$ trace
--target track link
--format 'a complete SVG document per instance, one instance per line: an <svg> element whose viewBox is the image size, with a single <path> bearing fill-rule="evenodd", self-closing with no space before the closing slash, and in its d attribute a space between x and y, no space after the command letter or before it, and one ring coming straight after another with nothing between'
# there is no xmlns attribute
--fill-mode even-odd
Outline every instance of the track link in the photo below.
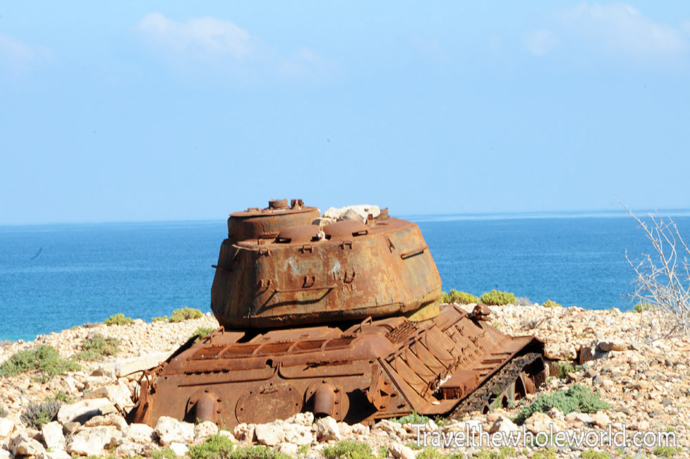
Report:
<svg viewBox="0 0 690 459"><path fill-rule="evenodd" d="M460 417L464 414L476 411L483 411L486 406L490 405L493 396L497 396L507 390L509 386L515 382L524 368L543 356L539 353L528 353L510 361L495 374L491 377L481 386L460 403L449 415L450 418L456 418Z"/></svg>

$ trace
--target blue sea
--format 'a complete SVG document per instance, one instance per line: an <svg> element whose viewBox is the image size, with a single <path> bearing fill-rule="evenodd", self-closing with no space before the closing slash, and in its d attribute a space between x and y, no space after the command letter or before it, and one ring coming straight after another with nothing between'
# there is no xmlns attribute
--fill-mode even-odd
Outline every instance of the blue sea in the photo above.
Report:
<svg viewBox="0 0 690 459"><path fill-rule="evenodd" d="M21 226L0 226L0 340L33 339L37 336L91 322L99 322L116 313L150 321L152 317L168 315L174 310L186 306L210 312L210 290L220 245L227 232L226 221L208 222L119 223ZM633 260L652 249L634 219L626 216L564 214L560 215L486 216L439 216L407 217L419 224L439 270L446 291L453 288L478 295L492 289L506 290L539 303L551 299L566 306L575 305L588 309L631 308L635 276L625 257L626 249ZM673 217L682 233L690 235L690 215Z"/></svg>

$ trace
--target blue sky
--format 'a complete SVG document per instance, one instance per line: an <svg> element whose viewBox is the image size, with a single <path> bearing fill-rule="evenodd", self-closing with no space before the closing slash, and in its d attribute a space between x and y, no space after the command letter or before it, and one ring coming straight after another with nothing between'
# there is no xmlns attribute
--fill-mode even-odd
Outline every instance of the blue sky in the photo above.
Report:
<svg viewBox="0 0 690 459"><path fill-rule="evenodd" d="M7 2L0 7L0 224L59 222L223 219L231 211L263 205L271 198L299 198L323 208L363 202L389 207L392 214L415 214L619 210L616 197L634 209L690 207L687 179L690 168L690 2L585 3L553 0L525 2L447 2L421 8L417 2L133 2Z"/></svg>

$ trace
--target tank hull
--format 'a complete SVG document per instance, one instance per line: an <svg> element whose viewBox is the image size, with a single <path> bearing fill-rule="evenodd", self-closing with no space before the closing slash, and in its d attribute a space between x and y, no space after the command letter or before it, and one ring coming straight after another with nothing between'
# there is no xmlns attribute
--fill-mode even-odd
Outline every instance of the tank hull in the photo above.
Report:
<svg viewBox="0 0 690 459"><path fill-rule="evenodd" d="M465 399L517 356L530 352L543 353L543 343L532 337L509 337L454 305L444 305L434 319L416 322L400 317L364 321L345 330L331 327L314 327L270 331L248 339L245 332L219 329L200 342L182 349L162 365L146 374L142 380L141 396L129 420L154 425L159 417L168 416L189 421L208 420L227 427L243 423L261 423L287 418L302 411L310 411L350 423L371 422L377 419L401 416L415 412L426 415L442 415L455 412ZM523 376L532 386L540 384L541 364Z"/></svg>

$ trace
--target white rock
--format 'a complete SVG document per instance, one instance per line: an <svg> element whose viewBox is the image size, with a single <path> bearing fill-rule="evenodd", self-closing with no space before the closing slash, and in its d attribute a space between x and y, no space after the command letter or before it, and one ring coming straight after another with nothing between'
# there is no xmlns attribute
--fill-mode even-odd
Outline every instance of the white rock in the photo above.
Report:
<svg viewBox="0 0 690 459"><path fill-rule="evenodd" d="M206 421L196 425L194 428L194 443L197 444L203 443L207 438L218 433L219 430L217 425L210 421Z"/></svg>
<svg viewBox="0 0 690 459"><path fill-rule="evenodd" d="M134 406L134 404L131 398L131 393L128 387L123 381L119 380L118 383L98 388L87 393L84 397L86 399L101 398L105 398L109 400L117 407L121 410L125 410Z"/></svg>
<svg viewBox="0 0 690 459"><path fill-rule="evenodd" d="M129 428L128 424L126 423L125 419L118 414L113 413L103 416L96 416L88 420L84 425L86 427L111 426L118 428L124 434L126 434Z"/></svg>
<svg viewBox="0 0 690 459"><path fill-rule="evenodd" d="M159 417L159 419L154 430L162 447L168 446L174 442L181 443L189 443L193 442L194 436L194 425L189 423L179 421L173 418L165 416Z"/></svg>
<svg viewBox="0 0 690 459"><path fill-rule="evenodd" d="M546 342L544 354L546 358L553 360L568 360L572 361L577 357L577 353L575 348L572 344L566 343L550 342Z"/></svg>
<svg viewBox="0 0 690 459"><path fill-rule="evenodd" d="M294 415L286 420L285 422L291 424L296 424L311 427L314 421L314 414L310 412L305 412L303 413L299 413Z"/></svg>
<svg viewBox="0 0 690 459"><path fill-rule="evenodd" d="M71 459L71 455L66 452L67 451L61 450L50 450L52 451L47 451L37 456L37 459Z"/></svg>
<svg viewBox="0 0 690 459"><path fill-rule="evenodd" d="M233 432L235 437L239 440L243 441L243 443L248 443L253 442L254 438L255 428L255 424L251 424L241 423L234 428Z"/></svg>
<svg viewBox="0 0 690 459"><path fill-rule="evenodd" d="M54 421L44 425L41 430L43 441L47 448L51 450L64 450L66 445L65 437L64 437L62 425L58 421Z"/></svg>
<svg viewBox="0 0 690 459"><path fill-rule="evenodd" d="M353 435L369 435L370 432L369 427L364 425L360 423L351 426Z"/></svg>
<svg viewBox="0 0 690 459"><path fill-rule="evenodd" d="M342 438L346 438L350 437L353 433L353 431L352 426L346 423L342 422L338 422L338 427L340 435Z"/></svg>
<svg viewBox="0 0 690 459"><path fill-rule="evenodd" d="M401 424L387 420L382 420L374 425L374 430L379 429L389 434L393 434L397 436L402 439L406 436L406 431Z"/></svg>
<svg viewBox="0 0 690 459"><path fill-rule="evenodd" d="M115 375L120 378L136 372L143 371L155 367L168 358L172 354L169 352L150 353L140 357L119 360L115 362L114 367Z"/></svg>
<svg viewBox="0 0 690 459"><path fill-rule="evenodd" d="M314 439L311 426L306 426L295 424L286 424L283 426L284 438L283 442L299 445L307 445L312 443Z"/></svg>
<svg viewBox="0 0 690 459"><path fill-rule="evenodd" d="M562 412L557 408L556 407L552 407L548 412L548 416L552 419L556 419L563 420L564 416Z"/></svg>
<svg viewBox="0 0 690 459"><path fill-rule="evenodd" d="M273 447L278 445L284 441L284 432L281 426L274 423L264 424L256 425L254 435L257 441L262 445Z"/></svg>
<svg viewBox="0 0 690 459"><path fill-rule="evenodd" d="M620 341L600 341L598 345L599 349L604 352L617 351L622 351L630 349L630 344L626 342Z"/></svg>
<svg viewBox="0 0 690 459"><path fill-rule="evenodd" d="M601 427L607 427L611 422L610 418L604 413L600 412L597 412L591 416L592 420L592 421L596 426Z"/></svg>
<svg viewBox="0 0 690 459"><path fill-rule="evenodd" d="M399 443L395 442L389 445L388 448L392 456L397 459L415 459L415 455L412 449Z"/></svg>
<svg viewBox="0 0 690 459"><path fill-rule="evenodd" d="M116 448L114 453L116 457L129 457L138 456L142 455L145 447L143 444L127 442L125 442Z"/></svg>
<svg viewBox="0 0 690 459"><path fill-rule="evenodd" d="M117 412L117 410L109 400L105 398L99 398L97 399L85 400L69 405L62 405L58 413L58 421L63 425L68 422L78 422L83 424L93 417Z"/></svg>
<svg viewBox="0 0 690 459"><path fill-rule="evenodd" d="M291 443L283 443L279 445L278 450L281 453L293 457L297 456L299 449L300 448L296 445Z"/></svg>
<svg viewBox="0 0 690 459"><path fill-rule="evenodd" d="M490 433L501 432L508 432L517 431L518 427L508 418L504 416L500 416L493 424L490 429Z"/></svg>
<svg viewBox="0 0 690 459"><path fill-rule="evenodd" d="M154 429L149 426L145 424L130 424L126 438L127 441L139 444L146 444L150 443L154 441Z"/></svg>
<svg viewBox="0 0 690 459"><path fill-rule="evenodd" d="M97 427L85 427L80 429L69 441L67 447L67 452L73 454L88 456L98 456L103 454L105 448L116 447L122 437L122 433L115 427L111 426L101 426Z"/></svg>
<svg viewBox="0 0 690 459"><path fill-rule="evenodd" d="M592 417L589 414L583 413L572 412L565 416L565 420L569 422L579 422L587 424L593 423Z"/></svg>
<svg viewBox="0 0 690 459"><path fill-rule="evenodd" d="M337 421L333 418L329 416L322 418L316 423L316 432L317 440L324 442L331 441L340 441L341 439L340 433Z"/></svg>
<svg viewBox="0 0 690 459"><path fill-rule="evenodd" d="M185 456L188 452L189 450L187 446L181 443L175 442L174 442L169 445L169 448L177 455L175 456L181 457Z"/></svg>
<svg viewBox="0 0 690 459"><path fill-rule="evenodd" d="M14 430L15 426L15 422L7 418L0 418L0 440L9 437Z"/></svg>
<svg viewBox="0 0 690 459"><path fill-rule="evenodd" d="M375 218L380 215L380 210L378 206L366 205L353 205L351 206L346 206L339 209L332 207L327 210L323 215L323 218L339 220L357 220L366 223L368 215L370 214Z"/></svg>
<svg viewBox="0 0 690 459"><path fill-rule="evenodd" d="M230 432L226 430L220 430L219 433L220 436L227 437L230 441L234 443L237 442L237 441L234 435Z"/></svg>
<svg viewBox="0 0 690 459"><path fill-rule="evenodd" d="M13 455L18 456L37 456L45 452L45 449L42 444L30 437L24 432L20 432L11 439L9 446L9 448Z"/></svg>
<svg viewBox="0 0 690 459"><path fill-rule="evenodd" d="M14 459L14 455L9 451L5 449L1 448L0 449L0 459Z"/></svg>

